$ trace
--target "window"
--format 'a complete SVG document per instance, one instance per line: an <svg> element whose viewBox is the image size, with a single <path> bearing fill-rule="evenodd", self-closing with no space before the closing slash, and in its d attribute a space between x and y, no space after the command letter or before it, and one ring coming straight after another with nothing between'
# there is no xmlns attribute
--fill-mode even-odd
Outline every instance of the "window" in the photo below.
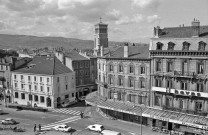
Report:
<svg viewBox="0 0 208 135"><path fill-rule="evenodd" d="M155 106L161 106L161 97L158 95L156 95L155 98Z"/></svg>
<svg viewBox="0 0 208 135"><path fill-rule="evenodd" d="M160 42L158 42L156 48L156 50L162 50L162 48L163 44Z"/></svg>
<svg viewBox="0 0 208 135"><path fill-rule="evenodd" d="M113 76L109 76L109 84L112 85L113 83Z"/></svg>
<svg viewBox="0 0 208 135"><path fill-rule="evenodd" d="M15 98L18 98L19 97L18 92L15 92Z"/></svg>
<svg viewBox="0 0 208 135"><path fill-rule="evenodd" d="M179 99L179 108L182 109L184 108L183 103L185 102L181 99Z"/></svg>
<svg viewBox="0 0 208 135"><path fill-rule="evenodd" d="M15 88L17 88L17 83L15 83Z"/></svg>
<svg viewBox="0 0 208 135"><path fill-rule="evenodd" d="M74 93L72 93L72 97L74 97Z"/></svg>
<svg viewBox="0 0 208 135"><path fill-rule="evenodd" d="M167 62L167 72L172 72L173 70L173 63L171 62Z"/></svg>
<svg viewBox="0 0 208 135"><path fill-rule="evenodd" d="M17 76L15 74L14 77L15 81L17 78Z"/></svg>
<svg viewBox="0 0 208 135"><path fill-rule="evenodd" d="M43 91L43 86L40 86L41 90L42 93Z"/></svg>
<svg viewBox="0 0 208 135"><path fill-rule="evenodd" d="M21 89L25 89L24 86L24 84L21 84Z"/></svg>
<svg viewBox="0 0 208 135"><path fill-rule="evenodd" d="M203 74L204 72L204 66L203 62L199 62L198 64L197 62L197 74Z"/></svg>
<svg viewBox="0 0 208 135"><path fill-rule="evenodd" d="M30 91L32 86L30 85L29 85L29 89Z"/></svg>
<svg viewBox="0 0 208 135"><path fill-rule="evenodd" d="M109 71L112 72L113 72L113 65L111 63L109 66Z"/></svg>
<svg viewBox="0 0 208 135"><path fill-rule="evenodd" d="M85 72L85 76L89 76L89 71L87 69Z"/></svg>
<svg viewBox="0 0 208 135"><path fill-rule="evenodd" d="M47 78L47 83L49 83L49 78Z"/></svg>
<svg viewBox="0 0 208 135"><path fill-rule="evenodd" d="M47 93L50 93L50 87L47 87Z"/></svg>
<svg viewBox="0 0 208 135"><path fill-rule="evenodd" d="M83 76L84 75L84 71L82 70L80 70L80 76Z"/></svg>
<svg viewBox="0 0 208 135"><path fill-rule="evenodd" d="M145 67L143 66L139 69L141 69L141 74L145 74Z"/></svg>
<svg viewBox="0 0 208 135"><path fill-rule="evenodd" d="M123 65L120 64L119 67L119 72L123 72Z"/></svg>
<svg viewBox="0 0 208 135"><path fill-rule="evenodd" d="M134 67L135 66L131 65L129 67L129 73L134 73Z"/></svg>
<svg viewBox="0 0 208 135"><path fill-rule="evenodd" d="M129 87L134 87L134 79L130 77L129 80Z"/></svg>
<svg viewBox="0 0 208 135"><path fill-rule="evenodd" d="M36 76L34 76L34 80L36 83L37 79L36 81Z"/></svg>
<svg viewBox="0 0 208 135"><path fill-rule="evenodd" d="M65 99L68 99L69 97L69 95L65 95Z"/></svg>
<svg viewBox="0 0 208 135"><path fill-rule="evenodd" d="M183 41L183 46L182 50L186 50L185 51L189 50L190 43L189 43L185 41L184 43Z"/></svg>
<svg viewBox="0 0 208 135"><path fill-rule="evenodd" d="M85 62L85 67L88 68L89 66L89 62Z"/></svg>
<svg viewBox="0 0 208 135"><path fill-rule="evenodd" d="M171 98L166 98L166 107L171 107L172 105L171 106L172 102L171 104Z"/></svg>
<svg viewBox="0 0 208 135"><path fill-rule="evenodd" d="M24 78L22 74L21 76L21 80L25 79Z"/></svg>
<svg viewBox="0 0 208 135"><path fill-rule="evenodd" d="M184 60L182 63L182 74L185 75L187 74L188 70L188 64L187 60Z"/></svg>
<svg viewBox="0 0 208 135"><path fill-rule="evenodd" d="M156 62L156 71L161 71L161 61L160 60Z"/></svg>
<svg viewBox="0 0 208 135"><path fill-rule="evenodd" d="M74 62L73 65L73 67L74 69L78 68L78 63Z"/></svg>
<svg viewBox="0 0 208 135"><path fill-rule="evenodd" d="M35 92L37 89L37 85L34 85Z"/></svg>
<svg viewBox="0 0 208 135"><path fill-rule="evenodd" d="M205 49L206 43L202 41L199 42L198 50L201 51L205 51Z"/></svg>
<svg viewBox="0 0 208 135"><path fill-rule="evenodd" d="M145 88L145 80L141 80L140 83L140 88Z"/></svg>
<svg viewBox="0 0 208 135"><path fill-rule="evenodd" d="M31 77L29 75L28 77L28 81L31 81Z"/></svg>
<svg viewBox="0 0 208 135"><path fill-rule="evenodd" d="M123 86L123 80L124 78L123 77L119 77L118 80L118 84L119 86Z"/></svg>
<svg viewBox="0 0 208 135"><path fill-rule="evenodd" d="M203 92L204 91L204 87L203 83L197 83L196 86L197 84L197 89L196 87L197 92Z"/></svg>
<svg viewBox="0 0 208 135"><path fill-rule="evenodd" d="M138 104L144 104L144 97L140 95L138 95Z"/></svg>
<svg viewBox="0 0 208 135"><path fill-rule="evenodd" d="M57 82L59 82L59 77L57 77Z"/></svg>
<svg viewBox="0 0 208 135"><path fill-rule="evenodd" d="M32 101L32 96L33 95L29 94L29 101Z"/></svg>
<svg viewBox="0 0 208 135"><path fill-rule="evenodd" d="M202 102L196 102L196 110L197 112L201 112L202 110Z"/></svg>
<svg viewBox="0 0 208 135"><path fill-rule="evenodd" d="M66 90L68 90L68 85L66 84L65 88L66 86Z"/></svg>
<svg viewBox="0 0 208 135"><path fill-rule="evenodd" d="M34 98L37 103L38 101L38 96L36 95L34 95Z"/></svg>
<svg viewBox="0 0 208 135"><path fill-rule="evenodd" d="M42 103L46 102L44 100L44 97L42 96L40 96L40 102Z"/></svg>
<svg viewBox="0 0 208 135"><path fill-rule="evenodd" d="M168 50L174 50L174 45L176 45L172 42L169 42L168 45Z"/></svg>
<svg viewBox="0 0 208 135"><path fill-rule="evenodd" d="M162 87L162 80L160 79L155 79L155 87Z"/></svg>
<svg viewBox="0 0 208 135"><path fill-rule="evenodd" d="M166 88L172 88L173 84L172 86L172 80L166 80Z"/></svg>
<svg viewBox="0 0 208 135"><path fill-rule="evenodd" d="M43 81L41 76L40 78L40 82L42 82Z"/></svg>
<svg viewBox="0 0 208 135"><path fill-rule="evenodd" d="M100 69L100 62L98 65L98 69Z"/></svg>
<svg viewBox="0 0 208 135"><path fill-rule="evenodd" d="M25 94L23 93L21 93L21 99L25 99Z"/></svg>
<svg viewBox="0 0 208 135"><path fill-rule="evenodd" d="M187 90L188 85L187 82L181 82L181 89L183 90Z"/></svg>

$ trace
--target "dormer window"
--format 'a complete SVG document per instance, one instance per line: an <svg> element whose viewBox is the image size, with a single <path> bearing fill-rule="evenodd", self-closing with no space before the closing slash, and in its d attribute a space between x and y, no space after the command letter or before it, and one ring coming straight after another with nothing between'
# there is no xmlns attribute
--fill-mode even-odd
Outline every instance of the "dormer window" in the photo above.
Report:
<svg viewBox="0 0 208 135"><path fill-rule="evenodd" d="M160 42L159 43L158 41L156 50L162 50L162 46L164 45Z"/></svg>
<svg viewBox="0 0 208 135"><path fill-rule="evenodd" d="M184 43L183 41L183 46L182 50L186 50L185 51L189 50L190 43L189 43L185 41Z"/></svg>
<svg viewBox="0 0 208 135"><path fill-rule="evenodd" d="M168 45L168 50L174 50L174 45L176 45L172 42L169 42Z"/></svg>
<svg viewBox="0 0 208 135"><path fill-rule="evenodd" d="M199 44L198 50L200 51L204 51L205 49L206 43L202 41L200 41Z"/></svg>

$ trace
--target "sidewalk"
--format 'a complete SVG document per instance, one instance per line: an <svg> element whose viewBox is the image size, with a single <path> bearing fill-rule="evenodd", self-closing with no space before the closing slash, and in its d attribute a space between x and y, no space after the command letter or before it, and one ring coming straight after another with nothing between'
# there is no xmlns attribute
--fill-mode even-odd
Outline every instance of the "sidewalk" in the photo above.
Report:
<svg viewBox="0 0 208 135"><path fill-rule="evenodd" d="M88 118L96 123L99 123L105 126L105 125L108 126L119 129L125 132L125 131L128 132L128 135L141 135L140 132L141 134L141 129L140 124L139 124L128 122L121 120L112 120L104 117L99 113L97 112L95 107L91 106L92 107L86 107L85 112L84 110L84 114L87 116L90 116L90 118ZM163 135L163 133L155 132L154 133L151 129L151 127L145 126L143 124L142 129L142 135L152 135L150 134L159 135Z"/></svg>

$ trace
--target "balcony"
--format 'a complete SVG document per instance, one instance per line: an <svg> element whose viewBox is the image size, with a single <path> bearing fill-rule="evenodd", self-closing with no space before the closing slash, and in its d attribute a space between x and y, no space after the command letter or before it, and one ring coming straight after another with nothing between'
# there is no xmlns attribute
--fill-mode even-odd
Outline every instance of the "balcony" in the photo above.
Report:
<svg viewBox="0 0 208 135"><path fill-rule="evenodd" d="M193 78L196 77L196 73L194 72L188 72L176 71L175 69L174 74L174 76L181 77L189 77Z"/></svg>

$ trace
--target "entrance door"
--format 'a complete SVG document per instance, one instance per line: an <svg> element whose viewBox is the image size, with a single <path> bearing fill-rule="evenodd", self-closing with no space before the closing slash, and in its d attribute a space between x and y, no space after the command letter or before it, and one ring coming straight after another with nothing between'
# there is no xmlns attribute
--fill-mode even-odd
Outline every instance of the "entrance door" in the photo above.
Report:
<svg viewBox="0 0 208 135"><path fill-rule="evenodd" d="M172 126L173 124L169 122L168 123L168 130L172 130Z"/></svg>
<svg viewBox="0 0 208 135"><path fill-rule="evenodd" d="M59 96L57 99L57 107L60 107L61 105L61 98Z"/></svg>
<svg viewBox="0 0 208 135"><path fill-rule="evenodd" d="M156 125L156 119L153 119L152 122L152 126L155 127Z"/></svg>
<svg viewBox="0 0 208 135"><path fill-rule="evenodd" d="M51 100L48 96L47 99L47 107L51 107Z"/></svg>

